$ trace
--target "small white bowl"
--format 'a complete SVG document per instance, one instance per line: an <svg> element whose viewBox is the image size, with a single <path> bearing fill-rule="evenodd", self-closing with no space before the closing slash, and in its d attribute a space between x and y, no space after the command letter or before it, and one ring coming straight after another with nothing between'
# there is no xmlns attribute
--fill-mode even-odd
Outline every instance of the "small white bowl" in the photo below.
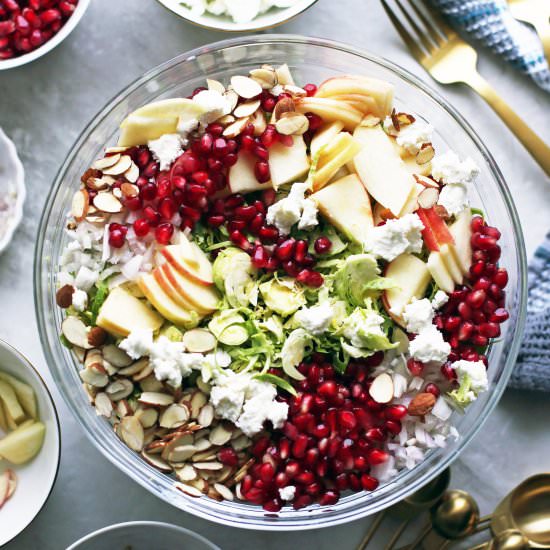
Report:
<svg viewBox="0 0 550 550"><path fill-rule="evenodd" d="M22 219L23 211L23 204L25 199L26 193L24 182L24 168L18 156L16 148L14 144L0 128L0 197L10 195L15 195L13 204L10 209L10 218L5 229L0 226L0 253L5 249L11 240L14 232Z"/></svg>
<svg viewBox="0 0 550 550"><path fill-rule="evenodd" d="M53 49L63 41L74 29L78 24L90 4L90 0L79 0L75 10L58 33L53 36L52 38L36 49L20 56L5 60L0 60L0 70L8 69L21 66L31 62L41 57Z"/></svg>
<svg viewBox="0 0 550 550"><path fill-rule="evenodd" d="M171 524L149 521L135 521L108 526L89 534L72 544L67 550L95 550L131 548L135 550L172 550L176 549L203 550L221 550L220 548L201 536L184 528Z"/></svg>
<svg viewBox="0 0 550 550"><path fill-rule="evenodd" d="M0 340L0 370L12 375L31 386L36 395L40 420L46 425L46 433L43 446L37 456L27 464L21 465L12 465L0 459L0 473L7 468L14 470L17 476L17 486L13 495L0 510L0 547L6 544L26 528L40 511L49 497L57 476L60 458L60 427L56 409L52 398L42 378L28 360L10 345Z"/></svg>
<svg viewBox="0 0 550 550"><path fill-rule="evenodd" d="M229 32L251 32L273 28L289 21L313 5L318 0L300 0L293 6L286 8L271 8L266 12L259 15L251 21L246 23L235 23L230 17L225 15L219 16L208 13L201 15L197 15L189 8L184 6L177 0L158 0L164 7L180 16L184 19L196 25L204 28Z"/></svg>

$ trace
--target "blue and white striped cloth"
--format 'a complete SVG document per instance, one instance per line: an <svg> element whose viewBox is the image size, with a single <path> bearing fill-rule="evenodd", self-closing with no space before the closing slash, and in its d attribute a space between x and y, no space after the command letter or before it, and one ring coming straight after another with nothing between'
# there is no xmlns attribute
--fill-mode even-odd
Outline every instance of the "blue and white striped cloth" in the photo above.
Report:
<svg viewBox="0 0 550 550"><path fill-rule="evenodd" d="M509 11L506 0L432 0L433 5L437 7L447 18L457 30L461 31L465 37L469 36L477 40L517 68L528 75L543 89L550 92L550 69L544 53L540 39L532 27L514 19Z"/></svg>

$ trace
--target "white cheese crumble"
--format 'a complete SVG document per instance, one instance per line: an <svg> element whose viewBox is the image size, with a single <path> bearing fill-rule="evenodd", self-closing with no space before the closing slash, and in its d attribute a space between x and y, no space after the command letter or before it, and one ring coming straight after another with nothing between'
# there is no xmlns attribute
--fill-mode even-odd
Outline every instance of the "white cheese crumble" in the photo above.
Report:
<svg viewBox="0 0 550 550"><path fill-rule="evenodd" d="M432 142L433 127L425 122L417 121L412 124L402 128L396 138L397 144L405 148L410 154L415 155L419 152L423 144Z"/></svg>
<svg viewBox="0 0 550 550"><path fill-rule="evenodd" d="M88 294L84 291L76 288L72 295L72 304L75 309L80 312L85 311L88 301Z"/></svg>
<svg viewBox="0 0 550 550"><path fill-rule="evenodd" d="M207 125L213 122L219 118L229 113L231 106L228 100L219 92L215 90L202 90L192 98L194 102L206 111L199 116L199 120L202 125Z"/></svg>
<svg viewBox="0 0 550 550"><path fill-rule="evenodd" d="M446 361L451 350L450 344L443 339L443 335L433 324L421 330L410 343L409 348L411 356L416 360L425 363L432 363L442 364Z"/></svg>
<svg viewBox="0 0 550 550"><path fill-rule="evenodd" d="M479 169L473 160L469 157L462 161L459 158L457 154L452 151L448 151L444 153L436 155L432 160L432 176L437 180L444 184L454 184L459 183L466 184L471 182L478 173Z"/></svg>
<svg viewBox="0 0 550 550"><path fill-rule="evenodd" d="M330 303L326 301L324 303L309 308L304 307L295 313L295 318L305 330L314 335L320 335L327 331L334 317L334 312Z"/></svg>
<svg viewBox="0 0 550 550"><path fill-rule="evenodd" d="M279 489L279 495L282 500L288 502L293 500L295 496L296 492L296 487L291 485L287 486L286 486Z"/></svg>
<svg viewBox="0 0 550 550"><path fill-rule="evenodd" d="M149 329L135 329L127 337L120 342L118 347L127 353L132 359L137 360L143 356L148 355L153 344L153 331Z"/></svg>
<svg viewBox="0 0 550 550"><path fill-rule="evenodd" d="M419 217L415 214L407 214L401 218L388 220L384 225L371 229L365 245L366 249L375 255L388 261L392 260L404 253L419 253L422 249L423 241L421 233L424 227Z"/></svg>
<svg viewBox="0 0 550 550"><path fill-rule="evenodd" d="M456 215L463 211L469 204L468 194L466 185L461 183L451 183L446 185L441 189L437 204L444 207L450 215Z"/></svg>
<svg viewBox="0 0 550 550"><path fill-rule="evenodd" d="M447 303L449 299L449 295L444 292L445 291L439 290L435 293L431 303L433 310L436 311L440 309Z"/></svg>
<svg viewBox="0 0 550 550"><path fill-rule="evenodd" d="M467 377L469 378L470 390L465 396L471 401L475 400L479 392L487 391L488 385L487 371L483 362L479 361L475 362L463 360L460 360L453 363L452 367L456 372L459 384L462 385Z"/></svg>
<svg viewBox="0 0 550 550"><path fill-rule="evenodd" d="M318 222L317 217L317 207L313 200L305 198L305 194L309 187L308 183L294 183L287 197L281 199L269 207L266 217L267 224L275 225L281 234L288 235L294 224L298 223L299 229L307 230L316 226Z"/></svg>
<svg viewBox="0 0 550 550"><path fill-rule="evenodd" d="M431 326L434 318L434 311L431 302L426 298L420 300L416 300L405 306L403 313L403 318L406 324L406 328L409 333L418 334L423 330Z"/></svg>
<svg viewBox="0 0 550 550"><path fill-rule="evenodd" d="M85 291L89 291L99 278L99 271L94 271L83 265L82 265L78 271L74 283L76 287Z"/></svg>
<svg viewBox="0 0 550 550"><path fill-rule="evenodd" d="M148 146L154 157L159 163L159 169L162 171L167 170L170 166L183 152L182 143L182 137L178 134L165 134L157 139L148 141Z"/></svg>

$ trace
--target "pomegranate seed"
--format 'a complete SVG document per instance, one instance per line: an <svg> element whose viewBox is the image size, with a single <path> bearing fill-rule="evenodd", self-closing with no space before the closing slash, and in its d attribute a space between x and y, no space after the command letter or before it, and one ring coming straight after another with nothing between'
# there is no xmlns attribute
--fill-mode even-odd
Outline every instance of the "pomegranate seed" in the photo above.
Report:
<svg viewBox="0 0 550 550"><path fill-rule="evenodd" d="M459 328L461 322L461 318L457 316L451 316L446 319L444 323L444 329L449 332L453 332Z"/></svg>
<svg viewBox="0 0 550 550"><path fill-rule="evenodd" d="M473 332L475 327L474 326L470 321L467 321L463 322L459 329L458 334L458 340L460 341L464 341L469 339Z"/></svg>
<svg viewBox="0 0 550 550"><path fill-rule="evenodd" d="M147 183L142 187L141 188L139 192L140 198L145 201L151 201L155 199L157 194L157 188L155 184L151 183Z"/></svg>
<svg viewBox="0 0 550 550"><path fill-rule="evenodd" d="M477 309L481 307L485 301L487 296L485 291L480 289L481 290L476 290L470 293L467 297L468 304L473 308Z"/></svg>
<svg viewBox="0 0 550 550"><path fill-rule="evenodd" d="M296 242L293 238L289 238L284 241L280 244L279 244L275 250L276 257L283 261L288 260L292 257L295 249Z"/></svg>
<svg viewBox="0 0 550 550"><path fill-rule="evenodd" d="M268 258L267 253L264 247L259 245L254 248L254 251L252 257L252 263L257 269L261 269L265 267L266 262Z"/></svg>
<svg viewBox="0 0 550 550"><path fill-rule="evenodd" d="M489 236L495 239L495 240L499 240L501 236L501 233L497 228L489 226L484 226L486 227L483 227L482 231L484 235Z"/></svg>
<svg viewBox="0 0 550 550"><path fill-rule="evenodd" d="M316 238L314 245L315 252L318 254L325 254L330 251L331 247L332 247L332 243L328 237L323 236Z"/></svg>
<svg viewBox="0 0 550 550"><path fill-rule="evenodd" d="M62 16L59 10L55 9L48 9L42 12L41 12L39 16L42 22L45 26L52 24L53 22L61 20Z"/></svg>
<svg viewBox="0 0 550 550"><path fill-rule="evenodd" d="M221 158L228 154L227 141L222 137L217 137L213 142L212 149L212 153L216 158Z"/></svg>
<svg viewBox="0 0 550 550"><path fill-rule="evenodd" d="M465 302L462 302L458 304L457 310L463 320L469 320L472 316L472 310L469 304Z"/></svg>
<svg viewBox="0 0 550 550"><path fill-rule="evenodd" d="M304 260L307 253L308 248L308 244L307 241L303 240L298 240L295 247L294 254L294 258L297 263L303 263Z"/></svg>
<svg viewBox="0 0 550 550"><path fill-rule="evenodd" d="M488 344L488 338L479 334L477 334L473 336L471 340L473 344L477 346L484 347Z"/></svg>
<svg viewBox="0 0 550 550"><path fill-rule="evenodd" d="M441 372L442 374L447 380L452 381L456 380L456 373L452 366L450 362L448 362L441 366Z"/></svg>
<svg viewBox="0 0 550 550"><path fill-rule="evenodd" d="M259 161L255 164L254 173L256 178L259 183L264 183L270 180L270 172L268 163L264 161Z"/></svg>
<svg viewBox="0 0 550 550"><path fill-rule="evenodd" d="M322 396L330 398L335 396L337 392L337 383L332 380L327 380L317 387L317 392Z"/></svg>
<svg viewBox="0 0 550 550"><path fill-rule="evenodd" d="M19 15L15 17L15 22L16 28L19 33L24 36L28 36L29 35L31 31L31 27L29 23L22 15Z"/></svg>
<svg viewBox="0 0 550 550"><path fill-rule="evenodd" d="M273 498L266 502L264 502L262 506L264 510L274 513L280 511L283 505L281 499L277 498Z"/></svg>
<svg viewBox="0 0 550 550"><path fill-rule="evenodd" d="M399 421L407 415L408 409L403 405L391 405L385 409L384 413L385 417L389 420Z"/></svg>
<svg viewBox="0 0 550 550"><path fill-rule="evenodd" d="M156 227L160 222L160 218L161 220L160 214L150 206L146 206L143 210L143 213L145 217L148 221L151 226Z"/></svg>
<svg viewBox="0 0 550 550"><path fill-rule="evenodd" d="M499 268L496 273L493 277L493 281L500 289L504 289L506 286L508 282L508 274L506 269L504 268Z"/></svg>
<svg viewBox="0 0 550 550"><path fill-rule="evenodd" d="M384 435L383 431L379 428L372 428L368 430L367 429L366 436L369 441L380 442L384 440Z"/></svg>
<svg viewBox="0 0 550 550"><path fill-rule="evenodd" d="M254 148L256 144L254 138L249 135L243 135L241 138L241 146L243 150L251 152Z"/></svg>
<svg viewBox="0 0 550 550"><path fill-rule="evenodd" d="M252 248L252 245L241 231L235 230L230 233L230 240L236 245L243 250L248 251Z"/></svg>
<svg viewBox="0 0 550 550"><path fill-rule="evenodd" d="M367 459L371 465L376 465L381 464L387 461L389 457L388 453L384 451L377 449L373 449L368 452Z"/></svg>
<svg viewBox="0 0 550 550"><path fill-rule="evenodd" d="M265 482L270 482L273 478L275 474L275 470L273 466L269 463L265 463L261 465L260 472L260 478Z"/></svg>
<svg viewBox="0 0 550 550"><path fill-rule="evenodd" d="M369 491L373 491L378 487L379 483L377 479L367 474L363 474L361 477L361 485L363 489Z"/></svg>
<svg viewBox="0 0 550 550"><path fill-rule="evenodd" d="M238 219L249 221L255 217L257 212L254 206L240 206L235 209L234 215Z"/></svg>
<svg viewBox="0 0 550 550"><path fill-rule="evenodd" d="M238 464L239 460L237 453L232 448L228 447L224 447L219 450L217 454L217 459L223 464L232 467L236 466Z"/></svg>
<svg viewBox="0 0 550 550"><path fill-rule="evenodd" d="M174 226L170 223L161 223L156 227L155 232L155 237L157 241L161 244L167 245L169 243L174 231Z"/></svg>
<svg viewBox="0 0 550 550"><path fill-rule="evenodd" d="M261 105L263 110L267 112L272 112L274 108L276 103L276 99L273 96L263 97Z"/></svg>
<svg viewBox="0 0 550 550"><path fill-rule="evenodd" d="M16 29L15 22L11 20L7 20L9 21L0 21L0 37L4 37L9 35L15 32Z"/></svg>
<svg viewBox="0 0 550 550"><path fill-rule="evenodd" d="M308 96L314 96L317 91L317 87L315 84L309 83L302 88L306 91L306 92Z"/></svg>
<svg viewBox="0 0 550 550"><path fill-rule="evenodd" d="M310 505L313 501L310 495L302 495L300 496L295 498L293 502L293 509L298 510L305 507Z"/></svg>
<svg viewBox="0 0 550 550"><path fill-rule="evenodd" d="M484 323L479 326L479 333L483 336L490 338L495 338L500 336L501 332L499 324L492 322Z"/></svg>
<svg viewBox="0 0 550 550"><path fill-rule="evenodd" d="M400 422L398 421L391 420L387 420L384 424L384 428L390 433L393 435L397 435L401 432L402 426Z"/></svg>
<svg viewBox="0 0 550 550"><path fill-rule="evenodd" d="M125 239L125 233L122 229L116 228L109 231L109 238L108 240L110 245L115 248L120 248L124 245Z"/></svg>
<svg viewBox="0 0 550 550"><path fill-rule="evenodd" d="M340 425L345 431L353 430L357 424L357 420L352 411L340 411L339 417Z"/></svg>
<svg viewBox="0 0 550 550"><path fill-rule="evenodd" d="M298 458L302 458L305 454L307 446L308 440L306 435L300 433L297 437L293 444L292 449L292 453L294 457Z"/></svg>
<svg viewBox="0 0 550 550"><path fill-rule="evenodd" d="M306 113L306 117L308 118L309 122L309 130L314 131L321 127L323 123L323 119L318 115L313 113Z"/></svg>
<svg viewBox="0 0 550 550"><path fill-rule="evenodd" d="M477 261L479 262L476 262L471 266L469 271L472 276L477 278L484 274L485 270L485 262L481 261Z"/></svg>
<svg viewBox="0 0 550 550"><path fill-rule="evenodd" d="M264 219L264 215L261 213L257 213L251 221L250 221L248 226L249 230L252 234L258 235L263 224L265 220Z"/></svg>
<svg viewBox="0 0 550 550"><path fill-rule="evenodd" d="M159 208L159 212L164 219L170 220L174 215L177 211L177 207L173 199L169 198L165 198L160 201Z"/></svg>
<svg viewBox="0 0 550 550"><path fill-rule="evenodd" d="M414 360L413 358L409 358L407 362L407 367L413 376L420 376L423 371L424 367L424 365L422 362Z"/></svg>
<svg viewBox="0 0 550 550"><path fill-rule="evenodd" d="M279 236L279 233L276 227L270 226L265 226L260 228L259 233L259 237L264 244L270 244L276 242Z"/></svg>
<svg viewBox="0 0 550 550"><path fill-rule="evenodd" d="M327 490L319 499L319 504L324 505L322 506L329 505L333 505L337 503L340 497L339 493L337 491L333 490Z"/></svg>
<svg viewBox="0 0 550 550"><path fill-rule="evenodd" d="M188 220L194 223L200 220L202 214L196 209L190 207L186 205L182 205L179 209L179 212L183 219L184 220Z"/></svg>
<svg viewBox="0 0 550 550"><path fill-rule="evenodd" d="M296 280L301 283L315 288L322 286L324 279L320 272L308 269L304 269L297 275Z"/></svg>
<svg viewBox="0 0 550 550"><path fill-rule="evenodd" d="M506 309L502 308L498 308L494 310L494 311L491 315L489 320L494 323L502 323L506 321L509 317L509 314Z"/></svg>
<svg viewBox="0 0 550 550"><path fill-rule="evenodd" d="M212 123L207 126L207 132L211 134L212 136L216 137L220 136L223 132L224 128L221 124L217 123Z"/></svg>
<svg viewBox="0 0 550 550"><path fill-rule="evenodd" d="M430 393L436 397L436 398L440 396L440 391L438 387L433 383L429 383L425 386L424 390L425 392Z"/></svg>
<svg viewBox="0 0 550 550"><path fill-rule="evenodd" d="M133 226L135 234L139 237L143 237L148 234L150 230L150 226L148 221L147 220L143 218L139 218L134 222Z"/></svg>
<svg viewBox="0 0 550 550"><path fill-rule="evenodd" d="M481 276L472 287L476 290L482 290L487 291L491 284L491 280L486 277Z"/></svg>
<svg viewBox="0 0 550 550"><path fill-rule="evenodd" d="M268 124L265 130L260 137L261 143L267 148L271 147L277 140L277 133L274 125Z"/></svg>
<svg viewBox="0 0 550 550"><path fill-rule="evenodd" d="M225 217L221 215L212 215L214 216L209 216L207 219L207 224L212 227L220 227L225 221Z"/></svg>
<svg viewBox="0 0 550 550"><path fill-rule="evenodd" d="M478 232L482 231L483 227L484 227L485 223L482 217L478 216L474 216L471 221L471 228L473 232Z"/></svg>

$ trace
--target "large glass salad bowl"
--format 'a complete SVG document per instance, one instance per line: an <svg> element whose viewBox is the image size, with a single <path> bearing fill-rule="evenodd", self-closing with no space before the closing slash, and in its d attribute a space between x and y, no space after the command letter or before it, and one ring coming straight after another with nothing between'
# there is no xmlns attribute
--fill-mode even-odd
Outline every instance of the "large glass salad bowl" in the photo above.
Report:
<svg viewBox="0 0 550 550"><path fill-rule="evenodd" d="M150 71L119 94L94 118L75 143L54 182L40 226L35 257L35 293L40 335L53 376L69 406L89 438L115 465L155 495L185 511L220 523L244 528L282 530L310 529L338 524L372 514L397 502L419 488L449 465L472 439L498 401L506 385L516 358L525 315L526 291L526 264L521 229L509 192L497 166L484 145L461 115L433 91L411 74L387 61L343 45L323 40L294 36L267 35L224 41L188 52ZM108 423L96 414L83 391L75 359L58 337L63 312L55 304L57 264L65 240L64 227L65 216L82 173L106 146L115 143L119 124L128 113L149 102L171 97L186 97L207 78L223 80L234 74L243 74L265 63L276 65L287 63L300 82L319 82L330 76L353 73L371 76L390 82L395 86L395 104L404 106L418 118L429 121L436 129L434 141L474 160L480 168L478 182L471 194L472 206L482 208L488 221L501 229L502 263L508 270L507 305L511 318L503 327L502 336L492 344L489 353L489 390L480 395L463 416L457 415L454 423L460 437L443 448L434 450L417 466L400 474L371 493L358 493L343 497L336 505L324 507L313 506L297 511L286 508L278 515L267 513L259 507L231 501L218 502L207 497L195 499L176 491L170 478L151 467L119 440Z"/></svg>

